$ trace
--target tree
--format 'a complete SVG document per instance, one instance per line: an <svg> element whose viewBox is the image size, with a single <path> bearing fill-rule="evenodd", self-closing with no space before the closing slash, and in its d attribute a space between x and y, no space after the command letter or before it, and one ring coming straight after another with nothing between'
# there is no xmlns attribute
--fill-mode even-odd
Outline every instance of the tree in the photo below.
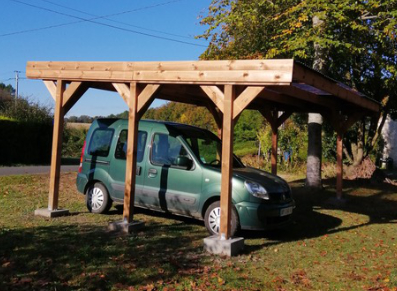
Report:
<svg viewBox="0 0 397 291"><path fill-rule="evenodd" d="M0 83L0 106L6 101L10 101L12 98L13 94L15 94L15 92L14 88L10 85L5 85L4 83Z"/></svg>
<svg viewBox="0 0 397 291"><path fill-rule="evenodd" d="M199 37L210 39L210 44L200 58L206 59L267 58L294 58L313 68L316 58L316 45L321 47L324 64L322 72L382 103L382 112L378 115L363 119L354 134L347 134L345 139L346 153L355 165L359 164L375 145L387 114L397 115L397 44L396 40L397 14L397 0L386 1L378 0L359 1L337 0L333 1L319 0L290 0L282 1L260 0L213 0L206 15L201 19L201 23L209 28ZM319 26L313 25L314 16L324 23Z"/></svg>

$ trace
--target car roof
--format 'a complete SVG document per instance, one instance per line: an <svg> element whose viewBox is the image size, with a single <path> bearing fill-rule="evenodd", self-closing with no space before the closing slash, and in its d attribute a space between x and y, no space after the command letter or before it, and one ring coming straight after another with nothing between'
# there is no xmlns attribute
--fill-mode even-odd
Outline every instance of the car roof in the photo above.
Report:
<svg viewBox="0 0 397 291"><path fill-rule="evenodd" d="M174 130L179 131L179 132L188 130L209 131L195 126L175 122L167 121L152 120L148 119L144 119L139 121L139 125L142 126L146 127L150 127L154 125L159 129L161 128L169 131L170 127ZM105 126L103 127L116 127L119 125L128 125L128 119L112 118L99 118L94 120L93 124L96 122L99 127Z"/></svg>

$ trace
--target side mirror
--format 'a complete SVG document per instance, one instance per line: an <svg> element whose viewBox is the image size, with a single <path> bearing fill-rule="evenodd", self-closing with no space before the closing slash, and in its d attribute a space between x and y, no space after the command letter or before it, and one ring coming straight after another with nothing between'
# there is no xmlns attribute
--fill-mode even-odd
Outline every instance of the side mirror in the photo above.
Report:
<svg viewBox="0 0 397 291"><path fill-rule="evenodd" d="M175 165L178 167L188 170L190 170L193 166L193 161L189 158L185 156L178 156L175 161Z"/></svg>

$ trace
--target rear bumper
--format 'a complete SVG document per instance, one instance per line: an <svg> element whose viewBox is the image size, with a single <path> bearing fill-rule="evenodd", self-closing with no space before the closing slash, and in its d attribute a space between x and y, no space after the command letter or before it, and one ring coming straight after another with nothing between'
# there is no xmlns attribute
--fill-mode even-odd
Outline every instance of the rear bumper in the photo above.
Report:
<svg viewBox="0 0 397 291"><path fill-rule="evenodd" d="M295 207L295 202L292 200L286 203L274 205L275 204L261 204L249 202L242 202L235 205L239 214L240 221L240 225L242 229L254 230L263 230L277 228L281 227L289 223L291 219L292 211Z"/></svg>

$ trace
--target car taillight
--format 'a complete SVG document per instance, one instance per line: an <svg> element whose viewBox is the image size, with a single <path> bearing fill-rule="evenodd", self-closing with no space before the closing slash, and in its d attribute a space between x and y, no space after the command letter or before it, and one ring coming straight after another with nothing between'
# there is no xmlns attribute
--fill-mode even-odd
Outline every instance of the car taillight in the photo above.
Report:
<svg viewBox="0 0 397 291"><path fill-rule="evenodd" d="M82 168L84 155L86 145L86 141L84 141L84 142L81 154L80 163L78 171L78 173L81 173L82 172Z"/></svg>

